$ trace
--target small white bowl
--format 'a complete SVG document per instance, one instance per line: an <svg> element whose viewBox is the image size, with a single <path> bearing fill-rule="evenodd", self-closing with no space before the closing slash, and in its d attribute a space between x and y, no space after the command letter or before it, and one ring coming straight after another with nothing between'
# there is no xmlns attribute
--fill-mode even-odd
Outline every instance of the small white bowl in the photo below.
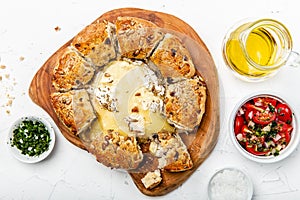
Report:
<svg viewBox="0 0 300 200"><path fill-rule="evenodd" d="M15 158L22 162L27 163L36 163L41 161L45 159L52 151L54 147L55 141L55 133L53 128L51 124L45 119L41 117L35 116L25 116L27 117L22 117L18 119L14 122L9 130L7 141L7 144L10 151ZM11 145L11 141L13 137L13 132L19 125L19 124L23 122L25 120L29 120L38 121L44 124L47 129L49 132L51 140L49 146L48 150L47 150L38 156L31 156L22 154L20 150L15 146L13 146Z"/></svg>
<svg viewBox="0 0 300 200"><path fill-rule="evenodd" d="M251 200L251 199L253 195L253 184L251 180L247 174L241 170L232 167L228 167L220 170L215 173L211 178L208 185L208 198L209 200L232 199L238 199Z"/></svg>
<svg viewBox="0 0 300 200"><path fill-rule="evenodd" d="M256 92L243 98L235 107L232 112L229 121L229 130L232 142L237 149L242 155L251 160L254 161L261 163L272 163L280 161L286 158L297 148L300 138L300 136L298 132L298 116L295 110L294 111L295 106L293 105L291 101L287 101L286 98L282 98L282 95L274 93L275 92ZM286 147L285 149L281 150L279 155L275 156L274 155L266 156L259 156L251 154L240 145L235 136L234 129L234 123L235 117L237 113L241 107L243 105L250 100L256 97L267 97L265 96L274 98L278 100L287 104L291 110L293 114L292 117L292 122L293 130L291 134L291 139L289 143Z"/></svg>

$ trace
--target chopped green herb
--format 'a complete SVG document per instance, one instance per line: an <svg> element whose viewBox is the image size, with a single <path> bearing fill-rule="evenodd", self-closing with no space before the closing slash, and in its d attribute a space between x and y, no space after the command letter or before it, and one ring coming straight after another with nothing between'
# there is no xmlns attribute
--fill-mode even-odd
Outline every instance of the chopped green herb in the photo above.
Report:
<svg viewBox="0 0 300 200"><path fill-rule="evenodd" d="M277 122L275 121L274 120L271 124L271 128L273 128L277 126Z"/></svg>
<svg viewBox="0 0 300 200"><path fill-rule="evenodd" d="M282 109L283 108L279 108L277 111L278 114L281 113Z"/></svg>
<svg viewBox="0 0 300 200"><path fill-rule="evenodd" d="M273 105L269 104L268 106L270 110L270 112L274 113L275 111L275 107Z"/></svg>
<svg viewBox="0 0 300 200"><path fill-rule="evenodd" d="M27 155L32 157L41 155L41 154L49 149L50 141L51 141L50 134L45 125L41 122L37 120L32 120L26 119L20 123L13 131L13 137L9 140L11 140L11 145L12 147L16 146L21 152L22 154Z"/></svg>

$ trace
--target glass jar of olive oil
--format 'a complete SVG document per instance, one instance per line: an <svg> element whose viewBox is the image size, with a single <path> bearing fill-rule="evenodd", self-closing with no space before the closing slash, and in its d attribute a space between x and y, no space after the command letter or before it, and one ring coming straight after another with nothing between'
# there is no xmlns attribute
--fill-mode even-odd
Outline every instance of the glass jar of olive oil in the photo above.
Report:
<svg viewBox="0 0 300 200"><path fill-rule="evenodd" d="M231 29L225 37L223 47L223 56L226 63L236 76L247 81L261 81L275 74L281 66L285 65L292 51L292 38L287 28L281 23L272 19L262 19L260 20L238 24Z"/></svg>

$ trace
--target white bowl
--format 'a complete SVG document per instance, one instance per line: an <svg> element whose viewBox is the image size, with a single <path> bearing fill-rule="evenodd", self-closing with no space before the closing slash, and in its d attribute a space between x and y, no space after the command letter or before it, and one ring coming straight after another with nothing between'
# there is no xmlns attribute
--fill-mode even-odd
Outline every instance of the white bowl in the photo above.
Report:
<svg viewBox="0 0 300 200"><path fill-rule="evenodd" d="M215 173L211 178L208 185L208 198L209 200L232 199L238 199L251 200L251 199L253 195L253 184L251 180L247 174L241 170L232 167L228 167L220 170Z"/></svg>
<svg viewBox="0 0 300 200"><path fill-rule="evenodd" d="M55 141L55 133L53 128L51 124L45 119L41 117L35 116L25 116L27 117L22 117L18 119L14 122L9 130L7 141L7 144L10 151L15 158L22 162L27 163L35 163L39 162L43 160L50 154L54 147ZM15 146L13 146L11 145L11 141L13 137L13 132L19 125L19 124L23 122L24 120L28 120L39 121L43 123L46 127L50 134L51 141L50 142L48 150L47 150L39 155L37 156L31 156L22 154L20 150Z"/></svg>
<svg viewBox="0 0 300 200"><path fill-rule="evenodd" d="M295 110L294 111L295 106L293 105L291 101L287 101L286 98L282 98L282 95L274 93L275 92L255 92L257 93L252 93L252 94L245 97L236 105L231 114L229 122L229 130L232 141L234 145L241 154L247 158L253 161L255 161L261 163L272 163L280 161L286 158L297 148L300 138L300 136L298 132L298 116L299 116ZM262 97L264 96L268 96L276 99L287 104L291 110L293 114L292 117L292 122L293 130L291 133L291 139L289 143L286 147L286 148L280 151L279 155L276 156L272 155L268 156L259 156L251 154L240 145L235 136L234 129L234 123L235 117L238 111L241 107L243 105L248 101L256 97Z"/></svg>

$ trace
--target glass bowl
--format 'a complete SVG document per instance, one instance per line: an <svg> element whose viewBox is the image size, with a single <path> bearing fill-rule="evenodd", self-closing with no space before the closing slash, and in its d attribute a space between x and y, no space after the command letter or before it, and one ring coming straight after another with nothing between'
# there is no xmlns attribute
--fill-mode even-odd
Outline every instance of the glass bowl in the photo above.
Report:
<svg viewBox="0 0 300 200"><path fill-rule="evenodd" d="M220 170L215 173L211 178L208 185L208 199L211 200L224 200L228 199L235 200L251 200L253 193L253 185L251 180L247 174L241 170L232 167L228 167Z"/></svg>

